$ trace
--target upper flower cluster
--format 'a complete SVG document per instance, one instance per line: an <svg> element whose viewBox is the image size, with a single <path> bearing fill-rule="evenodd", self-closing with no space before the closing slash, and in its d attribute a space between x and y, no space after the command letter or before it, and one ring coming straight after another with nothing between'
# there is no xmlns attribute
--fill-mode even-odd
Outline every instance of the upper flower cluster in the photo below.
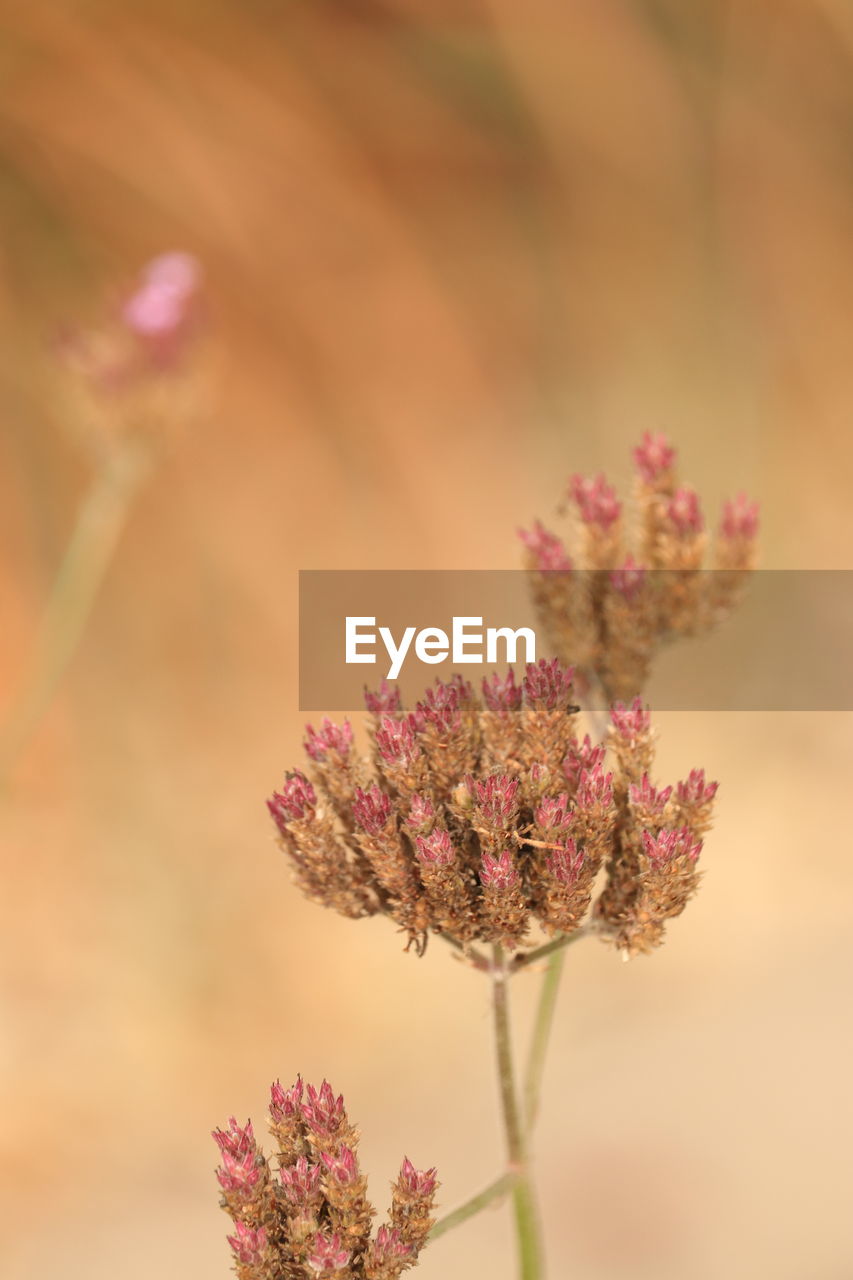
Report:
<svg viewBox="0 0 853 1280"><path fill-rule="evenodd" d="M367 1184L357 1162L358 1133L348 1120L342 1096L336 1096L326 1080L318 1090L299 1079L289 1089L276 1082L271 1088L270 1126L279 1150L271 1163L260 1149L250 1121L242 1127L232 1118L227 1129L213 1132L222 1160L216 1174L222 1190L222 1205L234 1222L234 1234L229 1236L238 1280L394 1280L415 1264L432 1225L432 1206L437 1184L435 1168L420 1172L405 1158L393 1187L389 1219L371 1238L371 1220L377 1212L367 1197Z"/></svg>
<svg viewBox="0 0 853 1280"><path fill-rule="evenodd" d="M711 551L698 495L693 488L678 483L675 469L676 451L663 436L647 433L634 452L636 537L628 539L622 505L606 477L571 476L567 495L576 515L578 552L574 560L562 539L537 520L532 529L518 531L526 551L540 625L551 651L574 662L585 684L599 680L608 699L629 699L642 690L655 649L668 638L705 631L729 612L738 598L745 572L755 567L759 506L742 494L725 503Z"/></svg>
<svg viewBox="0 0 853 1280"><path fill-rule="evenodd" d="M324 721L319 730L307 727L308 773L292 771L267 803L299 884L310 897L351 917L383 912L396 921L422 949L429 931L442 932L463 947L477 941L522 946L536 921L550 934L573 932L589 911L599 870L605 866L608 878L594 909L596 928L629 953L647 951L661 942L665 919L680 913L697 884L696 864L716 788L697 770L675 788L658 789L652 784L653 738L648 712L638 703L613 708L610 730L602 743L578 738L571 669L556 660L529 665L519 684L512 671L483 680L481 698L459 677L435 684L410 714L403 711L398 692L386 685L366 698L372 722L370 755L364 758L356 751L350 726Z"/></svg>

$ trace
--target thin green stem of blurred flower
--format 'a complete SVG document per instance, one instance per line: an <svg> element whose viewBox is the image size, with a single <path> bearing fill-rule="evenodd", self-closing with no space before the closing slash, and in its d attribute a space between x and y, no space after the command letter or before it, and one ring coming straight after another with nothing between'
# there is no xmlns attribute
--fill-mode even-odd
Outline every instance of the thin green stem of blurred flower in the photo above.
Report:
<svg viewBox="0 0 853 1280"><path fill-rule="evenodd" d="M544 1270L537 1207L528 1164L527 1137L519 1105L512 1053L508 990L509 973L504 949L498 943L493 947L492 982L492 1002L496 1057L509 1169L516 1177L512 1192L516 1227L519 1267L519 1280L543 1280Z"/></svg>
<svg viewBox="0 0 853 1280"><path fill-rule="evenodd" d="M498 1200L506 1196L513 1188L517 1179L517 1174L509 1172L502 1175L477 1194L436 1222L429 1234L429 1240L433 1241L467 1220Z"/></svg>
<svg viewBox="0 0 853 1280"><path fill-rule="evenodd" d="M16 761L45 714L79 644L101 584L110 563L137 490L147 474L149 458L144 446L126 439L106 457L89 488L51 591L28 669L0 731L0 793L4 789Z"/></svg>

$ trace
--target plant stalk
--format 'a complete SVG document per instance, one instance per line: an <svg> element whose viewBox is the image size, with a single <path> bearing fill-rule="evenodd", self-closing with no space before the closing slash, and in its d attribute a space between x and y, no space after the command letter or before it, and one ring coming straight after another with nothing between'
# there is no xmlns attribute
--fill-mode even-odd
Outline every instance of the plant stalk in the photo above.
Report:
<svg viewBox="0 0 853 1280"><path fill-rule="evenodd" d="M41 721L79 645L97 595L122 532L136 492L147 471L147 459L142 450L131 443L119 447L102 465L84 500L49 596L29 667L0 731L0 792L19 757Z"/></svg>
<svg viewBox="0 0 853 1280"><path fill-rule="evenodd" d="M493 951L492 978L492 1001L496 1056L509 1170L516 1177L512 1192L516 1229L520 1280L543 1280L544 1268L536 1202L528 1164L527 1139L518 1100L512 1053L508 990L508 969L504 949L497 943Z"/></svg>
<svg viewBox="0 0 853 1280"><path fill-rule="evenodd" d="M551 952L546 972L542 982L524 1081L524 1116L527 1135L531 1134L537 1117L548 1047L551 1033L565 958L565 948Z"/></svg>
<svg viewBox="0 0 853 1280"><path fill-rule="evenodd" d="M433 1241L464 1222L507 1194L511 1191L517 1179L517 1174L509 1172L504 1174L477 1194L437 1221L429 1233L429 1240Z"/></svg>

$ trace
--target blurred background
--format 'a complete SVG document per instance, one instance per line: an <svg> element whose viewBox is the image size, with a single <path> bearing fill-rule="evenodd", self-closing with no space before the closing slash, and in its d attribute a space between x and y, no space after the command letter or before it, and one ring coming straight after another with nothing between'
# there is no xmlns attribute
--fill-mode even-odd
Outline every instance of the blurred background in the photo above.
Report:
<svg viewBox="0 0 853 1280"><path fill-rule="evenodd" d="M208 1130L232 1113L261 1122L270 1080L329 1076L363 1130L363 1158L380 1208L402 1155L439 1167L447 1209L491 1179L502 1161L483 980L434 945L419 962L383 920L350 923L303 902L291 885L262 802L301 754L296 689L298 568L515 567L517 524L551 515L571 470L605 470L626 485L632 446L644 430L666 430L712 512L741 487L762 500L765 567L850 569L853 372L853 11L844 0L525 0L377 0L373 2L6 0L0 6L0 616L3 896L0 1091L3 1218L0 1271L9 1280L210 1280L230 1274ZM850 860L844 803L853 733L845 714L661 716L660 776L671 780L702 764L722 783L703 891L656 956L627 965L593 942L570 953L536 1150L553 1280L843 1280L853 1274L847 1200L851 1174ZM164 393L133 481L105 484L105 458L121 450L130 410L123 391L88 402L58 337L107 315L150 256L175 248L205 265L204 335ZM423 1257L422 1280L513 1275L509 1213L497 1209L445 1237ZM38 629L81 511L90 596L58 643ZM36 662L63 652L71 656L55 694L21 720ZM536 981L516 980L520 1026L529 1020Z"/></svg>

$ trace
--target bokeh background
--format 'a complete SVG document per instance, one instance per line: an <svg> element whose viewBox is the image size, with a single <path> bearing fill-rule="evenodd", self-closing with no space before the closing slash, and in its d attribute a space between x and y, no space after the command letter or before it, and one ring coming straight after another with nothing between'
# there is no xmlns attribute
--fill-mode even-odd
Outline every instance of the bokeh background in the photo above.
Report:
<svg viewBox="0 0 853 1280"><path fill-rule="evenodd" d="M323 0L66 0L0 4L0 529L0 709L8 724L30 671L39 622L79 512L100 480L78 397L58 354L56 333L99 316L153 253L185 248L205 263L207 331L188 382L166 397L150 474L115 507L115 546L105 525L104 576L68 670L46 713L4 762L0 1080L3 1228L0 1271L9 1280L210 1280L230 1274L208 1130L234 1112L261 1121L270 1079L329 1075L363 1128L363 1156L379 1203L402 1154L439 1167L448 1208L489 1180L501 1163L484 986L436 945L418 962L381 920L350 924L300 900L272 840L262 800L301 752L296 693L296 571L301 567L514 567L516 524L552 512L569 471L600 468L627 482L630 447L645 429L668 431L711 510L739 487L763 501L765 566L849 569L853 464L853 13L845 0L524 0ZM851 1176L849 714L662 716L661 775L703 764L723 783L703 891L657 956L628 965L594 943L570 953L537 1149L552 1276L582 1280L846 1280L853 1272L847 1200ZM498 1209L445 1238L423 1257L422 1280L513 1275L509 1214ZM534 978L515 987L521 1026L530 1015Z"/></svg>

